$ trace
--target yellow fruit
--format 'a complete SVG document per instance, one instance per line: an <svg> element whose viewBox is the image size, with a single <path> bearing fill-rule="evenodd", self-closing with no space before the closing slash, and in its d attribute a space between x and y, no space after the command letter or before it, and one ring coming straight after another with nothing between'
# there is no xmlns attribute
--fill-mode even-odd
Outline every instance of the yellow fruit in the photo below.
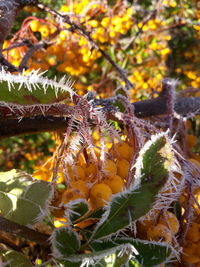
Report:
<svg viewBox="0 0 200 267"><path fill-rule="evenodd" d="M33 32L37 32L39 29L41 25L39 21L37 20L32 20L29 25L31 29Z"/></svg>
<svg viewBox="0 0 200 267"><path fill-rule="evenodd" d="M13 49L10 51L9 56L10 56L17 61L18 60L20 60L22 56L20 51L21 50L16 48L14 49Z"/></svg>
<svg viewBox="0 0 200 267"><path fill-rule="evenodd" d="M96 176L97 172L97 167L94 163L90 163L85 167L86 179L90 178L88 179L92 178L91 179Z"/></svg>
<svg viewBox="0 0 200 267"><path fill-rule="evenodd" d="M68 189L64 192L62 196L61 203L65 204L72 200L75 200L81 198L85 198L85 193L80 191L80 190L75 188L72 188Z"/></svg>
<svg viewBox="0 0 200 267"><path fill-rule="evenodd" d="M116 175L112 175L114 176L110 176L104 180L104 184L105 182L111 189L113 194L115 194L122 191L125 187L125 184L123 180L120 176Z"/></svg>
<svg viewBox="0 0 200 267"><path fill-rule="evenodd" d="M46 25L42 25L39 29L40 34L41 32L42 37L46 38L47 37L49 36L50 32L50 30L48 26Z"/></svg>
<svg viewBox="0 0 200 267"><path fill-rule="evenodd" d="M79 180L71 183L72 188L77 189L82 193L84 193L86 198L90 197L89 196L89 189L86 183L82 180Z"/></svg>
<svg viewBox="0 0 200 267"><path fill-rule="evenodd" d="M187 135L186 138L186 142L188 146L192 148L192 147L196 146L197 142L197 137L193 135Z"/></svg>
<svg viewBox="0 0 200 267"><path fill-rule="evenodd" d="M65 31L61 31L59 35L59 37L61 41L65 41L67 36L67 32Z"/></svg>
<svg viewBox="0 0 200 267"><path fill-rule="evenodd" d="M114 161L107 159L104 164L103 167L103 173L104 171L107 176L114 175L117 173L117 167L115 163L114 162Z"/></svg>
<svg viewBox="0 0 200 267"><path fill-rule="evenodd" d="M197 222L192 222L192 224L187 233L186 238L194 242L196 242L200 240L200 224L196 223Z"/></svg>
<svg viewBox="0 0 200 267"><path fill-rule="evenodd" d="M183 254L182 256L182 260L187 263L192 264L198 263L200 261L200 257L193 255ZM187 253L187 252L188 251L184 252Z"/></svg>
<svg viewBox="0 0 200 267"><path fill-rule="evenodd" d="M51 66L53 66L57 64L57 62L56 57L50 57L47 59L47 63Z"/></svg>
<svg viewBox="0 0 200 267"><path fill-rule="evenodd" d="M129 143L123 142L116 144L115 147L116 151L119 153L120 157L125 159L129 159L130 155L130 148L128 144Z"/></svg>
<svg viewBox="0 0 200 267"><path fill-rule="evenodd" d="M199 248L198 243L194 243L189 241L189 243L188 241L186 247L183 248L182 257L182 259L184 262L192 264L197 263L200 261Z"/></svg>
<svg viewBox="0 0 200 267"><path fill-rule="evenodd" d="M130 165L128 161L124 159L120 160L117 162L117 174L124 179L126 179L128 174L129 167Z"/></svg>
<svg viewBox="0 0 200 267"><path fill-rule="evenodd" d="M107 184L103 183L96 183L91 189L90 194L90 198L91 202L95 208L97 208L105 206L110 199L112 195L112 191L110 187Z"/></svg>
<svg viewBox="0 0 200 267"><path fill-rule="evenodd" d="M64 172L58 172L58 176L57 183L65 183L65 177L63 173Z"/></svg>
<svg viewBox="0 0 200 267"><path fill-rule="evenodd" d="M75 165L77 166L73 166L73 169L70 165L68 168L68 172L69 176L72 181L78 179L76 180L80 179L83 179L84 181L85 177L85 172L83 168L84 167L79 166L81 165Z"/></svg>
<svg viewBox="0 0 200 267"><path fill-rule="evenodd" d="M159 222L159 223L164 225L168 227L169 227L173 234L176 234L178 232L180 225L178 220L176 216L172 212L166 211L165 214L165 216L160 217Z"/></svg>
<svg viewBox="0 0 200 267"><path fill-rule="evenodd" d="M150 227L147 231L147 237L152 240L164 242L171 243L172 239L172 236L170 231L165 225L161 224L157 224L156 226Z"/></svg>
<svg viewBox="0 0 200 267"><path fill-rule="evenodd" d="M56 228L62 227L63 226L67 227L68 226L67 223L67 219L63 217L55 219L53 223Z"/></svg>

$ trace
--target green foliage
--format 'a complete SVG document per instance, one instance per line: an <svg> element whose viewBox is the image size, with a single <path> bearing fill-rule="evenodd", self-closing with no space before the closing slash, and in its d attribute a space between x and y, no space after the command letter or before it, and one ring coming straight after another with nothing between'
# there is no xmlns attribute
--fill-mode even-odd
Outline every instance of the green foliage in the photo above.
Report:
<svg viewBox="0 0 200 267"><path fill-rule="evenodd" d="M74 200L76 201L71 201L69 205L68 206L69 212L67 209L67 216L71 222L74 222L84 215L89 211L89 207L87 201L83 199L79 199L78 201Z"/></svg>
<svg viewBox="0 0 200 267"><path fill-rule="evenodd" d="M48 201L51 195L51 188L49 184L43 181L39 181L33 180L31 176L23 172L15 170L13 170L6 172L0 172L0 199L1 197L0 207L1 213L4 217L22 225L33 224L40 219L40 216L44 216Z"/></svg>
<svg viewBox="0 0 200 267"><path fill-rule="evenodd" d="M67 258L68 256L76 254L80 248L80 240L78 234L69 227L62 227L64 228L56 229L54 232L52 236L52 242L53 252L56 258L61 258L59 259Z"/></svg>
<svg viewBox="0 0 200 267"><path fill-rule="evenodd" d="M140 153L140 157L138 159L136 163L136 169L137 175L139 174L140 175L139 179L133 182L137 184L133 186L136 187L140 181L141 185L149 184L147 185L151 187L151 190L155 190L160 189L160 187L164 184L160 184L160 177L162 177L163 182L167 182L166 181L168 174L170 165L169 162L170 158L169 160L170 154L172 158L172 152L169 146L169 143L167 143L166 136L162 136L158 139L156 136L151 139L157 138L157 140L152 141L154 142L149 141L144 147ZM140 161L142 161L142 163L140 166Z"/></svg>
<svg viewBox="0 0 200 267"><path fill-rule="evenodd" d="M4 264L4 267L31 267L33 266L29 260L21 253L13 250L9 250L1 253Z"/></svg>
<svg viewBox="0 0 200 267"><path fill-rule="evenodd" d="M123 230L149 211L155 202L157 195L166 182L170 168L169 159L172 155L169 142L165 134L154 135L151 140L147 142L141 151L136 164L137 171L136 176L141 175L135 180L136 184L131 185L130 189L114 195L102 214L103 210L97 210L101 215L100 220L94 225L86 230L82 229L82 233L86 238L87 242L80 245L79 235L72 228L68 227L62 228L54 231L52 237L54 256L58 259L62 260L63 266L73 266L73 264L89 264L86 266L96 266L97 262L101 261L105 264L107 256L115 255L113 262L108 266L117 267L126 264L130 261L130 266L137 266L138 263L145 267L155 266L164 262L169 258L172 252L172 248L167 244L123 237L110 239L114 235ZM83 209L81 208L85 202L77 200L72 202L67 206L73 210L69 214L68 218L78 221L87 210L85 204ZM95 217L95 212L84 218ZM85 249L91 251L87 254L83 253ZM76 215L74 219L69 216Z"/></svg>
<svg viewBox="0 0 200 267"><path fill-rule="evenodd" d="M8 102L27 105L30 104L49 104L57 102L69 98L69 95L73 94L73 90L71 89L71 85L69 81L67 81L64 76L60 81L52 80L51 81L46 78L41 76L37 71L33 71L28 74L29 75L19 74L18 75L7 73L3 69L0 73L0 86L1 92L0 97L0 101L4 102Z"/></svg>
<svg viewBox="0 0 200 267"><path fill-rule="evenodd" d="M130 238L116 238L113 240L107 241L105 240L101 242L97 241L92 242L91 244L92 248L96 251L100 251L106 248L110 248L122 245L123 244L128 244L132 245L130 247L132 251L131 258L133 259L140 264L145 267L155 266L162 263L167 260L170 256L172 252L172 247L166 244L165 244L158 242L150 241L146 241L138 239ZM130 254L129 257L130 259Z"/></svg>
<svg viewBox="0 0 200 267"><path fill-rule="evenodd" d="M98 263L104 263L104 266L115 267L120 267L129 262L131 266L135 266L152 267L160 264L168 260L172 252L172 247L167 244L165 244L158 242L145 241L137 239L129 238L116 238L110 242L105 240L101 242L97 241L90 242L90 248L92 248L92 252L87 254L88 255L79 253L75 254L75 250L78 249L78 241L75 236L77 235L68 228L63 228L56 231L56 241L53 237L53 244L57 243L55 252L54 256L59 259L60 258L61 262L66 266L75 266L82 263L89 264L86 266L98 266ZM57 249L62 254L60 255L58 254ZM110 264L106 265L107 261ZM59 237L57 236L59 231ZM64 238L68 238L67 240Z"/></svg>
<svg viewBox="0 0 200 267"><path fill-rule="evenodd" d="M141 183L136 180L136 186L132 187L137 189L128 190L116 195L114 195L104 214L98 224L93 234L92 238L96 239L109 236L117 232L130 225L131 223L147 213L153 205L156 199L157 194L166 182L168 175L170 165L168 163L167 152L170 152L165 150L165 146L167 142L166 137L162 135L154 136L151 141L146 144L142 150L139 159L143 163L137 168L137 173L140 173L140 177L136 177Z"/></svg>
<svg viewBox="0 0 200 267"><path fill-rule="evenodd" d="M20 169L29 173L31 173L34 171L34 167L40 163L41 159L46 157L52 155L52 150L55 149L55 144L52 138L52 134L47 132L46 133L34 134L27 135L21 136L14 136L9 138L5 138L1 140L0 149L0 171L7 171L12 168L16 169Z"/></svg>

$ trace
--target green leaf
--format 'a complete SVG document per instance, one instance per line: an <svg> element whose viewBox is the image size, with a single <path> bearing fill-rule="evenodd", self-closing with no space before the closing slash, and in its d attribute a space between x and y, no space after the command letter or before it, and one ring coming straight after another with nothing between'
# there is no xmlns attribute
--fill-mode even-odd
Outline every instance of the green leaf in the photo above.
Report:
<svg viewBox="0 0 200 267"><path fill-rule="evenodd" d="M65 206L67 207L66 212L66 216L72 223L79 219L85 214L89 211L89 207L88 202L84 199L77 199L79 200L69 201L71 202L67 205Z"/></svg>
<svg viewBox="0 0 200 267"><path fill-rule="evenodd" d="M160 187L159 185L161 176L163 181L167 180L169 170L172 163L173 155L171 147L168 139L165 132L160 134L153 136L145 145L141 150L135 164L136 168L136 173L132 184L135 189L140 185L150 184L152 190L156 190L157 192L157 187L162 188L162 183Z"/></svg>
<svg viewBox="0 0 200 267"><path fill-rule="evenodd" d="M4 265L6 267L31 267L33 266L29 260L23 254L16 251L10 250L2 253L3 257Z"/></svg>
<svg viewBox="0 0 200 267"><path fill-rule="evenodd" d="M77 220L76 223L82 222L83 221L87 219L89 219L100 220L104 212L103 208L99 208L99 209L92 211L91 211L83 217Z"/></svg>
<svg viewBox="0 0 200 267"><path fill-rule="evenodd" d="M112 241L107 241L105 240L101 242L95 241L94 241L90 244L91 246L94 250L99 252L109 248L115 248L123 244L128 244L132 245L132 259L140 264L145 267L152 267L160 264L166 261L170 258L171 255L173 250L171 246L165 243L150 241L143 240L130 238L116 238Z"/></svg>
<svg viewBox="0 0 200 267"><path fill-rule="evenodd" d="M140 168L142 170L136 180L137 186L131 185L131 189L122 192L113 196L110 202L107 206L104 214L99 222L90 239L96 239L100 238L107 237L118 232L132 224L132 222L138 219L147 213L153 205L160 190L165 184L167 180L169 168L168 159L163 151L167 142L165 137L162 134L153 139L149 145L148 141L142 150L142 154L140 156L143 161L142 162L146 164L149 162L150 166L145 165L141 165ZM156 174L156 168L159 171Z"/></svg>
<svg viewBox="0 0 200 267"><path fill-rule="evenodd" d="M50 184L44 181L39 181L35 180L29 175L21 171L16 170L12 170L7 172L1 172L0 175L0 214L6 218L22 225L33 224L38 220L40 216L45 214L45 210L49 199L51 196L51 188Z"/></svg>
<svg viewBox="0 0 200 267"><path fill-rule="evenodd" d="M0 70L0 90L1 92L0 97L0 101L7 102L19 104L48 104L58 102L69 97L73 93L70 82L65 79L65 77L59 81L53 80L48 80L47 78L43 77L36 71L31 71L28 75L20 74L13 74L3 71L5 70Z"/></svg>
<svg viewBox="0 0 200 267"><path fill-rule="evenodd" d="M71 262L72 264L75 263L82 263L83 266L91 266L89 267L98 266L106 266L106 257L116 253L118 254L123 248L130 247L130 246L128 243L127 246L121 245L113 247L112 247L98 251L96 251L89 253L73 255L67 257L62 260L63 263L67 262L67 263ZM74 266L72 265L64 265L67 266ZM79 265L80 267L81 265L81 264Z"/></svg>
<svg viewBox="0 0 200 267"><path fill-rule="evenodd" d="M52 240L53 254L55 258L62 259L68 257L69 255L73 255L77 253L79 251L80 247L80 240L78 234L69 227L62 227L60 228L55 230L52 235Z"/></svg>

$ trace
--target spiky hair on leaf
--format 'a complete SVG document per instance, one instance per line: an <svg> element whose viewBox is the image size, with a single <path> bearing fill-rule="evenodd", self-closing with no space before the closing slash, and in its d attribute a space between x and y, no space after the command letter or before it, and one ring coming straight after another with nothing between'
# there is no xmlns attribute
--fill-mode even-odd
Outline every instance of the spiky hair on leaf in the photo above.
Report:
<svg viewBox="0 0 200 267"><path fill-rule="evenodd" d="M89 205L86 199L80 198L79 199L73 200L72 199L69 203L62 205L66 208L65 209L64 217L67 219L68 225L72 226L74 222L75 221L84 215L89 211Z"/></svg>
<svg viewBox="0 0 200 267"><path fill-rule="evenodd" d="M54 230L54 231L50 237L49 239L52 245L53 256L58 259L63 259L68 256L73 255L80 249L81 244L80 239L78 233L74 231L71 227L61 227L59 228Z"/></svg>
<svg viewBox="0 0 200 267"><path fill-rule="evenodd" d="M134 178L129 188L136 189L140 186L142 177L143 177L142 172L144 165L144 156L154 143L160 139L160 138L164 138L166 141L166 145L167 145L166 149L168 150L171 155L170 158L172 158L172 162L171 163L173 163L174 153L173 154L172 141L167 134L169 133L167 130L166 132L162 132L151 136L151 139L146 142L146 143L140 151L137 159L136 162L132 168L132 171L135 167L135 173ZM173 164L171 164L169 167L169 171L173 168ZM167 153L166 154L167 156Z"/></svg>
<svg viewBox="0 0 200 267"><path fill-rule="evenodd" d="M0 101L2 101L20 104L21 96L27 98L27 94L31 96L33 93L33 105L36 99L36 103L40 103L41 97L39 94L43 93L43 94L48 96L49 91L53 92L58 102L63 99L58 97L64 93L66 99L66 93L68 93L71 99L75 93L72 88L73 82L69 79L64 76L59 80L56 79L56 76L53 80L47 79L49 78L44 77L44 72L39 73L40 70L33 70L27 74L23 71L22 73L14 74L7 72L3 69L0 70L0 85L2 93L0 97ZM16 95L21 89L21 94ZM15 97L16 98L12 98L14 93ZM56 102L54 98L52 102ZM37 94L38 93L38 100L37 98ZM54 95L52 93L51 97Z"/></svg>
<svg viewBox="0 0 200 267"><path fill-rule="evenodd" d="M105 207L105 211L101 219L97 224L93 234L91 238L95 239L110 238L124 230L131 227L133 222L138 220L153 208L159 200L157 196L169 179L170 167L173 161L173 154L168 140L167 133L161 133L152 137L151 140L147 142L142 151L141 159L139 159L139 164L137 167L141 169L135 174L138 175L138 180L134 186L134 180L129 188L119 193L112 196L110 202Z"/></svg>

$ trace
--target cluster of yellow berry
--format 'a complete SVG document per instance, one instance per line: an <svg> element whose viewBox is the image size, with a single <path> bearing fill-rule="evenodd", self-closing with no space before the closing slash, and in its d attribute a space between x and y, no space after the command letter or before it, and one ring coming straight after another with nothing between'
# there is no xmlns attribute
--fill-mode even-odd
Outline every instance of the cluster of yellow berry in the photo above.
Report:
<svg viewBox="0 0 200 267"><path fill-rule="evenodd" d="M116 144L111 147L107 153L107 158L102 164L102 166L99 166L100 159L100 155L98 151L96 152L98 160L98 163L96 163L89 157L86 159L82 153L79 156L76 161L77 163L72 166L68 165L66 169L59 167L58 177L58 183L68 184L67 189L62 192L61 202L64 204L68 203L69 201L81 198L87 199L91 208L98 208L106 205L110 199L112 195L122 191L125 187L127 177L130 165L130 161L134 151L134 148L126 141L122 141ZM39 179L50 180L52 175L52 171L53 163L50 158L44 166L35 170L34 177Z"/></svg>
<svg viewBox="0 0 200 267"><path fill-rule="evenodd" d="M187 264L193 264L193 266L198 267L200 266L200 223L199 217L200 213L200 189L198 185L195 185L192 191L192 198L187 190L182 193L179 199L182 209L182 214L187 213L188 203L192 209L192 221L187 222L187 221L183 222L187 225L190 224L184 241L182 245L183 249L181 257L182 261ZM187 134L186 139L187 153L189 157L188 159L190 163L194 166L192 172L194 179L198 180L200 171L200 158L198 154L194 153L194 148L197 147L198 141L196 136L192 134ZM191 131L191 124L188 120L187 125L188 131Z"/></svg>
<svg viewBox="0 0 200 267"><path fill-rule="evenodd" d="M167 210L161 213L157 212L156 211L152 217L153 218L143 220L142 222L138 222L138 232L140 237L144 239L153 240L162 242L166 242L170 244L171 244L173 240L173 236L177 234L179 230L180 225L178 220L175 214Z"/></svg>
<svg viewBox="0 0 200 267"><path fill-rule="evenodd" d="M131 62L136 65L132 73L129 77L130 81L136 86L131 90L131 95L132 99L137 99L144 96L148 97L150 93L161 88L161 81L165 76L167 71L166 60L171 51L168 45L168 41L170 41L171 37L167 31L162 30L167 26L166 22L159 19L151 19L144 24L142 22L138 23L137 28L142 31L136 40L137 45L133 43L133 48L135 57L130 59Z"/></svg>
<svg viewBox="0 0 200 267"><path fill-rule="evenodd" d="M34 69L38 69L45 70L51 67L55 66L59 72L69 73L70 75L77 76L89 73L91 69L94 71L98 69L98 65L96 64L96 60L101 57L101 53L99 51L92 47L88 40L83 36L74 32L69 31L70 25L65 22L65 28L53 37L54 45L50 46L47 50L43 49L42 51L35 53L33 58L29 62L30 67L29 70ZM100 4L96 3L91 4L89 1L77 1L76 3L69 5L70 4L63 5L60 11L69 13L73 12L72 19L76 24L81 25L87 29L87 32L91 32L91 36L94 40L103 44L106 43L114 44L119 39L120 34L124 34L132 27L132 9L124 6L122 10L119 14L116 15L112 14L111 16L109 11L106 7L105 3ZM29 22L30 29L33 33L38 32L40 33L42 39L48 39L55 33L56 29L55 24L36 18ZM98 14L104 14L103 18ZM101 45L102 50L106 48ZM97 16L97 20L92 18ZM9 59L13 62L12 58Z"/></svg>
<svg viewBox="0 0 200 267"><path fill-rule="evenodd" d="M95 162L89 151L83 152L78 151L74 159L74 165L60 166L58 173L58 183L61 183L65 186L57 191L57 196L52 205L59 209L54 211L55 219L54 224L56 228L66 224L67 222L63 215L65 209L72 200L82 199L86 200L91 210L103 207L109 202L113 194L121 192L125 189L130 166L130 162L134 153L134 146L124 134L122 141L114 144L109 141L106 144L106 159L102 162L100 154L100 138L98 133L94 131L93 136L94 143L96 144L95 153L98 160ZM182 225L187 225L188 221L180 221L174 213L170 210L157 210L155 209L146 216L137 222L137 237L147 240L152 240L166 242L173 246L177 245L176 236L180 232ZM181 244L183 250L181 254L181 258L184 263L191 264L195 264L194 267L199 267L200 261L199 253L200 237L200 224L199 217L200 211L199 207L200 199L200 189L196 187L194 191L194 198L191 203L194 211L194 216L185 239L185 243ZM197 140L194 135L188 134L186 138L188 156L189 155L193 157L188 160L200 171L200 165L198 156L191 151L197 144ZM52 170L55 162L50 158L46 165L42 168L38 166L33 177L50 181L52 176ZM187 206L188 192L184 191L181 195L179 201L183 216ZM95 221L87 220L78 224L79 227L84 228ZM175 175L177 179L176 186L184 178L179 174ZM161 194L174 194L175 187L166 192L161 192ZM197 170L194 169L194 175L198 176ZM189 122L187 127L192 127ZM181 266L178 262L175 266Z"/></svg>

